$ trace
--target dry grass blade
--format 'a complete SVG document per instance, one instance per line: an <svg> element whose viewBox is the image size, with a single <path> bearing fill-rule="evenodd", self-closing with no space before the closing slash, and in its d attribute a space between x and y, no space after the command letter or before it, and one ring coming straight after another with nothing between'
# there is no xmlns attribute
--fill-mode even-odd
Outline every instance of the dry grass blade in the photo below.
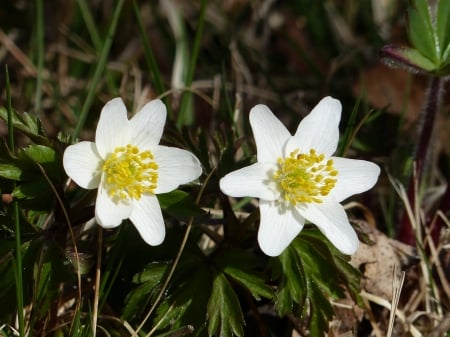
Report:
<svg viewBox="0 0 450 337"><path fill-rule="evenodd" d="M363 298L372 302L388 309L389 310L395 311L395 315L400 321L406 325L407 329L411 334L414 337L420 337L424 335L411 323L410 324L408 319L403 311L399 309L393 310L393 308L390 302L378 296L363 291L362 290L361 295ZM380 334L377 334L377 336L382 336L381 332Z"/></svg>
<svg viewBox="0 0 450 337"><path fill-rule="evenodd" d="M403 285L405 277L405 272L403 271L399 279L395 276L397 271L395 267L393 272L392 293L392 297L391 308L389 318L389 322L388 326L387 337L393 336L392 335L395 319L395 313L396 313L400 297L401 292Z"/></svg>

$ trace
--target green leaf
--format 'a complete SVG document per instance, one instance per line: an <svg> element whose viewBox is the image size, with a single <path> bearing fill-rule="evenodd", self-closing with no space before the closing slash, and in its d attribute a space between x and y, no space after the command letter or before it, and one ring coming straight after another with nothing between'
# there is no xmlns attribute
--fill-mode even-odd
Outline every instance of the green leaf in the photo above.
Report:
<svg viewBox="0 0 450 337"><path fill-rule="evenodd" d="M6 179L18 181L22 178L23 170L13 164L5 163L0 163L0 177L6 178Z"/></svg>
<svg viewBox="0 0 450 337"><path fill-rule="evenodd" d="M323 336L325 331L328 331L329 322L332 318L334 313L330 302L323 294L317 284L313 282L309 282L308 293L310 295L309 299L311 303L310 310L310 317L311 315L310 324L311 336Z"/></svg>
<svg viewBox="0 0 450 337"><path fill-rule="evenodd" d="M12 118L12 124L14 128L21 131L36 143L41 144L49 144L49 141L45 134L44 130L40 121L38 118L25 112L21 114L17 113L17 111L13 111ZM8 117L7 111L4 107L0 107L0 118L7 121Z"/></svg>
<svg viewBox="0 0 450 337"><path fill-rule="evenodd" d="M58 161L57 157L56 152L53 148L47 146L41 145L32 144L23 149L19 153L19 157L24 161L28 161L31 170L35 171L39 177L43 177L42 171L38 168L36 164L40 164L49 178L54 181L61 181L62 177L62 167Z"/></svg>
<svg viewBox="0 0 450 337"><path fill-rule="evenodd" d="M430 60L417 50L412 48L392 46L393 45L389 45L382 48L381 55L384 61L389 65L395 66L404 67L413 72L432 72L437 69L437 65Z"/></svg>
<svg viewBox="0 0 450 337"><path fill-rule="evenodd" d="M436 45L435 32L433 22L428 4L426 0L413 0L413 7L409 11L409 33L410 41L417 50L436 65L438 64L440 53Z"/></svg>
<svg viewBox="0 0 450 337"><path fill-rule="evenodd" d="M158 292L164 276L169 266L167 263L153 263L146 267L144 271L138 274L133 277L133 282L141 284L128 294L125 300L125 305L122 314L122 319L128 320L141 314L145 308L148 301L150 301Z"/></svg>
<svg viewBox="0 0 450 337"><path fill-rule="evenodd" d="M207 265L203 264L197 264L177 275L173 282L166 298L158 307L153 325L158 324L159 329L166 329L169 325L171 329L183 328L183 326L190 325L194 327L196 335L203 335L198 333L206 328L205 320L207 304L211 293L212 281L211 272Z"/></svg>
<svg viewBox="0 0 450 337"><path fill-rule="evenodd" d="M15 198L21 199L34 198L43 197L47 198L52 193L49 186L48 182L42 178L38 178L36 181L23 183L14 188L11 195Z"/></svg>
<svg viewBox="0 0 450 337"><path fill-rule="evenodd" d="M243 315L238 298L228 281L226 277L223 273L218 273L215 278L213 284L212 294L209 300L207 308L208 316L208 332L210 336L216 335L221 337L242 336L244 335L243 326L244 322Z"/></svg>
<svg viewBox="0 0 450 337"><path fill-rule="evenodd" d="M294 303L300 304L300 307L302 307L307 295L306 280L306 276L304 272L302 263L299 256L293 248L292 244L286 249L285 249L281 255L271 260L273 271L273 279L280 279L277 295L277 300L275 305L280 315L283 316L287 313L293 311Z"/></svg>
<svg viewBox="0 0 450 337"><path fill-rule="evenodd" d="M450 59L450 1L446 0L440 0L437 8L436 15L437 13L436 20L436 28L439 44L441 60L442 63L446 63L450 62L449 57Z"/></svg>
<svg viewBox="0 0 450 337"><path fill-rule="evenodd" d="M316 236L309 234L307 230L305 235L293 245L297 252L302 262L306 276L317 284L320 285L321 289L329 296L336 298L344 297L341 281L336 265L334 263L333 257L323 238L317 238Z"/></svg>
<svg viewBox="0 0 450 337"><path fill-rule="evenodd" d="M274 299L274 293L272 289L266 284L264 279L259 275L255 273L249 271L245 271L239 268L232 266L228 266L222 271L226 274L232 278L243 286L249 290L252 295L256 300L260 300L262 296L263 297L269 299Z"/></svg>
<svg viewBox="0 0 450 337"><path fill-rule="evenodd" d="M328 330L328 323L334 313L329 298L341 298L345 297L344 287L348 289L352 295L359 290L359 273L347 263L348 258L334 248L317 228L305 229L301 233L281 255L271 261L273 269L273 278L279 281L276 306L280 316L292 311L300 312L301 316L309 315L311 335L321 335ZM300 317L304 320L309 317Z"/></svg>
<svg viewBox="0 0 450 337"><path fill-rule="evenodd" d="M262 296L263 298L273 299L275 294L271 287L266 284L263 275L255 270L260 263L256 257L252 254L250 254L243 250L234 249L230 250L224 250L215 257L214 261L217 268L223 272L249 291L256 300L260 300Z"/></svg>
<svg viewBox="0 0 450 337"><path fill-rule="evenodd" d="M329 294L339 298L345 295L340 291L342 287L346 287L357 301L359 299L361 275L360 272L349 263L350 257L339 252L323 235L320 231L311 229L312 230L305 230L300 237L304 243L307 241L315 252L314 254L321 255L322 260L322 264L329 265L327 273L332 272L332 276L319 277L321 272L317 276L324 282L319 282L326 290L327 288ZM323 268L321 266L317 268Z"/></svg>
<svg viewBox="0 0 450 337"><path fill-rule="evenodd" d="M157 195L161 208L168 213L176 218L184 218L192 216L197 216L204 215L206 212L193 202L188 193L180 190L174 190L174 191L167 193Z"/></svg>
<svg viewBox="0 0 450 337"><path fill-rule="evenodd" d="M29 146L24 149L23 148L23 153L29 158L33 161L39 163L43 164L46 163L51 163L55 162L56 156L55 150L49 147L41 145L29 145Z"/></svg>
<svg viewBox="0 0 450 337"><path fill-rule="evenodd" d="M137 274L133 276L133 280L132 278L133 283L140 284L149 282L155 284L159 282L166 271L169 265L166 263L154 263L149 265L148 265L144 270Z"/></svg>

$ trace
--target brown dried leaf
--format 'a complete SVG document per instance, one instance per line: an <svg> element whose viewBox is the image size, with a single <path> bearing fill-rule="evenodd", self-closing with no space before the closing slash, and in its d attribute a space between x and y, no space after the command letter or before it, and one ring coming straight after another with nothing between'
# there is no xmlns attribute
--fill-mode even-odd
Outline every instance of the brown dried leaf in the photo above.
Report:
<svg viewBox="0 0 450 337"><path fill-rule="evenodd" d="M401 243L395 240L389 238L383 233L365 223L362 223L364 233L374 244L370 244L361 243L359 248L356 253L352 256L350 263L361 271L363 275L361 287L367 292L373 294L390 301L392 297L392 281L394 276L399 277L401 272L410 262L415 255L413 247ZM395 269L398 275L393 274Z"/></svg>

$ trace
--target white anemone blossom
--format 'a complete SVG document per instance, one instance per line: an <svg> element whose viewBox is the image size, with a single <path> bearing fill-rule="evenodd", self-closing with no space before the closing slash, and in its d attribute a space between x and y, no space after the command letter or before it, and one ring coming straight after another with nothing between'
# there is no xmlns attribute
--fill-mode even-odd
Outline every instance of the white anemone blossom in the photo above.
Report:
<svg viewBox="0 0 450 337"><path fill-rule="evenodd" d="M95 135L95 142L85 141L66 147L63 158L63 165L66 172L78 185L86 189L98 189L95 207L95 216L98 224L105 228L113 228L119 226L124 219L130 219L146 243L150 245L159 245L165 237L165 227L161 209L156 194L169 192L181 185L192 181L199 177L202 171L199 161L192 153L182 149L159 145L166 118L166 106L158 99L149 102L129 120L127 116L127 110L121 98L116 98L106 103L101 112Z"/></svg>
<svg viewBox="0 0 450 337"><path fill-rule="evenodd" d="M258 233L258 242L263 252L270 256L278 256L301 231L306 220L316 225L337 249L346 254L353 254L358 248L358 239L340 202L354 194L363 192L373 187L378 178L381 169L375 164L367 161L334 157L339 137L338 125L341 117L341 103L334 98L326 97L302 120L293 136L265 105L256 105L250 112L250 121L257 149L257 163L226 174L220 181L220 188L226 194L233 197L255 197L260 199L260 225Z"/></svg>

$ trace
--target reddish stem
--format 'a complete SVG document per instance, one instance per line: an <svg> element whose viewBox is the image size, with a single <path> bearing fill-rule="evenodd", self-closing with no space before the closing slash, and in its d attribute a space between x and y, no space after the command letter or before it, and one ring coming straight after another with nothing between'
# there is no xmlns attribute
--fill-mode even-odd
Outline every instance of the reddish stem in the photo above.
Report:
<svg viewBox="0 0 450 337"><path fill-rule="evenodd" d="M423 115L422 127L420 132L420 136L414 156L414 160L416 167L416 173L411 175L407 193L410 204L414 207L416 194L415 193L415 181L419 182L419 187L422 176L424 164L428 158L429 149L437 113L441 102L443 85L443 81L441 78L432 76L430 80L425 108ZM397 233L397 237L400 241L414 246L415 240L415 234L408 216L405 211L402 216L399 229Z"/></svg>

